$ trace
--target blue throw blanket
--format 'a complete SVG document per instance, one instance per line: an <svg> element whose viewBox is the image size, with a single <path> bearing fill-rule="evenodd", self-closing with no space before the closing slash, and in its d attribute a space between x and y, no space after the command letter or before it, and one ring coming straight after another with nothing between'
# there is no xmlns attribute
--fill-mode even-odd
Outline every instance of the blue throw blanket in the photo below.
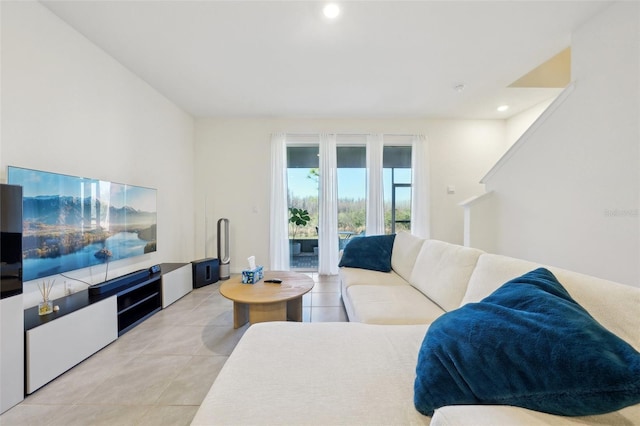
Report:
<svg viewBox="0 0 640 426"><path fill-rule="evenodd" d="M437 319L430 327L421 346L416 372L414 403L417 410L430 417L436 408L448 405L474 404L511 405L559 415L578 416L606 413L640 402L640 354L625 342L599 324L592 316L573 299L550 271L540 268L508 282L479 303L470 303Z"/></svg>

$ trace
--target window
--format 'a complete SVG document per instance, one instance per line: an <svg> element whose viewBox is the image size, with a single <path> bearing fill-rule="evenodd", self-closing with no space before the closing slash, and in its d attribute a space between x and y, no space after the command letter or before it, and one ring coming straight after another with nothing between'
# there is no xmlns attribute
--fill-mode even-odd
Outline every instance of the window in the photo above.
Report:
<svg viewBox="0 0 640 426"><path fill-rule="evenodd" d="M365 233L366 203L366 146L337 146L337 173L338 217L339 249L343 248L351 237Z"/></svg>
<svg viewBox="0 0 640 426"><path fill-rule="evenodd" d="M411 146L385 146L383 149L383 170L385 214L385 233L390 234L405 230L410 232L411 226L411 160L412 150Z"/></svg>

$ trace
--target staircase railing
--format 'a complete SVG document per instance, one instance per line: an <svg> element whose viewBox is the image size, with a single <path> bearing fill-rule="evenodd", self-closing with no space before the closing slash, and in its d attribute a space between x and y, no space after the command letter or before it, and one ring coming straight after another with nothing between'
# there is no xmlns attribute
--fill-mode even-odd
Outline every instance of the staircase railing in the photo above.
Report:
<svg viewBox="0 0 640 426"><path fill-rule="evenodd" d="M496 241L496 236L494 231L496 227L496 219L494 205L494 196L493 192L489 192L470 198L458 204L464 209L464 233L463 244L468 247L472 247L491 252L495 251Z"/></svg>

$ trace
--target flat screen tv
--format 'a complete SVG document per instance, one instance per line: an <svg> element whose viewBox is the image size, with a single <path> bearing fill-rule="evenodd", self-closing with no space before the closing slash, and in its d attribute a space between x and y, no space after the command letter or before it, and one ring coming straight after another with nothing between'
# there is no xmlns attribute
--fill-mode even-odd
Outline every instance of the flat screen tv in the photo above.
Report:
<svg viewBox="0 0 640 426"><path fill-rule="evenodd" d="M23 186L23 280L27 281L156 251L157 241L157 190L143 187L10 166L8 170L8 183Z"/></svg>

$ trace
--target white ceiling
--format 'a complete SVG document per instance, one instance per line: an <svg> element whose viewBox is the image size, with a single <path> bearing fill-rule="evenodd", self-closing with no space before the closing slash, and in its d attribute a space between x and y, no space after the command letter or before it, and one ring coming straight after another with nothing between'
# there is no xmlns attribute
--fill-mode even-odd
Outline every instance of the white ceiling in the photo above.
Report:
<svg viewBox="0 0 640 426"><path fill-rule="evenodd" d="M506 88L513 82L571 44L571 33L584 22L607 6L608 2L580 1L340 1L342 13L336 21L329 21L320 13L325 1L130 1L72 1L42 0L45 6L187 112L197 117L227 116L366 117L412 117L503 118L557 95L558 89ZM496 106L506 103L512 106L506 113L496 113ZM459 93L452 88L462 82L466 89Z"/></svg>

